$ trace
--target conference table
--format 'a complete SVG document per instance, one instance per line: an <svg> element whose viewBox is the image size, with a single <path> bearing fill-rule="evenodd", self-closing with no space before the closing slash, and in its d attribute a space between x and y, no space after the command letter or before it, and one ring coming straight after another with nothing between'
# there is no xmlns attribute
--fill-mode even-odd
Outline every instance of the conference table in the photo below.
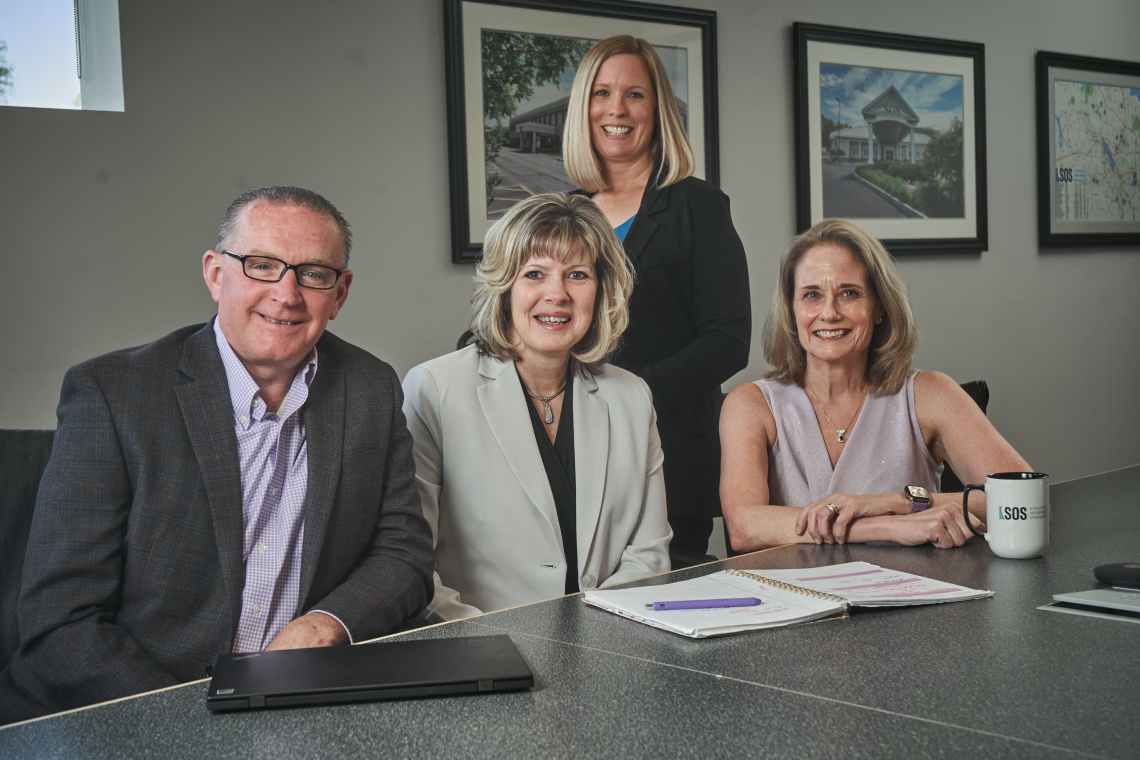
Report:
<svg viewBox="0 0 1140 760"><path fill-rule="evenodd" d="M1096 564L1140 559L1140 466L1052 486L1051 547L1042 559L997 559L979 538L956 550L870 545L777 547L644 580L642 585L685 579L722 569L800 568L859 560L996 592L992 598L942 605L853 611L849 618L701 640L688 639L588 607L575 595L403 633L392 640L509 633L536 676L532 691L212 715L205 707L206 680L0 729L0 757L120 758L462 757L1033 757L1139 757L1140 753L1140 624L1038 610L1056 593L1092 588Z"/></svg>

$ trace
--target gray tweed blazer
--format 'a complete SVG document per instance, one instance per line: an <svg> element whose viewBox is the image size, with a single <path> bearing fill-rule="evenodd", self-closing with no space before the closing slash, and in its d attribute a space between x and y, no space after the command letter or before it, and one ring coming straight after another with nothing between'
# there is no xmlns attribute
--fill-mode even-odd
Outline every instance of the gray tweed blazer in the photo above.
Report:
<svg viewBox="0 0 1140 760"><path fill-rule="evenodd" d="M229 650L239 617L244 576L241 480L229 392L210 323L184 328L150 344L97 357L70 370L63 381L54 448L40 488L28 543L19 607L20 647L6 673L24 697L55 711L203 677L214 656ZM412 444L401 409L401 386L391 366L326 332L318 344L319 368L303 413L308 440L309 466L298 615L316 607L339 616L358 641L391 631L426 605L432 594L432 541L415 492Z"/></svg>

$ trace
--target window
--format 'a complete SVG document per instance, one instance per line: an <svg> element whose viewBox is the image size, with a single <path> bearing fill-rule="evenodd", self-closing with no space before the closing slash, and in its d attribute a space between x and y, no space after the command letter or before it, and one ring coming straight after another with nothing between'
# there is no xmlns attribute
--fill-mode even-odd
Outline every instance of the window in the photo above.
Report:
<svg viewBox="0 0 1140 760"><path fill-rule="evenodd" d="M0 0L0 105L49 108L118 111L124 110L117 0Z"/></svg>

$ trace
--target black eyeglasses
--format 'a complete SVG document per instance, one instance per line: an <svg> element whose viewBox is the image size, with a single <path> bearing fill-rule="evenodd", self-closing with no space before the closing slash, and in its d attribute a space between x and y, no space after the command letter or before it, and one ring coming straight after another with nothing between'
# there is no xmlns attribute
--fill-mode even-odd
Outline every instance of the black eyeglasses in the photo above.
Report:
<svg viewBox="0 0 1140 760"><path fill-rule="evenodd" d="M307 263L292 265L274 257L258 255L239 255L223 249L222 254L241 261L244 275L252 279L264 282L280 282L289 270L295 270L298 284L303 287L318 290L333 289L344 270L340 270L324 265Z"/></svg>

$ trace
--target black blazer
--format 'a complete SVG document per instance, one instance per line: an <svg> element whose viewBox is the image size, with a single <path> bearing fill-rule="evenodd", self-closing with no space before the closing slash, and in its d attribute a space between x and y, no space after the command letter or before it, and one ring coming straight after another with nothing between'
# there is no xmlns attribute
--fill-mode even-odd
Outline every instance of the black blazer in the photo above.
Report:
<svg viewBox="0 0 1140 760"><path fill-rule="evenodd" d="M747 365L751 334L750 295L745 251L731 221L728 196L710 184L692 177L665 188L648 187L624 246L637 275L630 307L630 326L612 362L643 377L652 389L665 458L665 475L670 515L707 516L718 512L719 443L718 424L722 382Z"/></svg>
<svg viewBox="0 0 1140 760"><path fill-rule="evenodd" d="M180 330L151 344L102 356L71 369L63 382L55 444L39 492L28 542L19 611L21 646L7 673L22 692L47 709L67 708L202 677L215 656L229 650L240 612L244 574L241 478L230 396L210 323ZM303 415L310 455L297 615L316 608L334 613L359 641L391 631L429 602L432 587L431 538L415 490L411 439L401 410L402 390L392 367L326 332L318 344L319 367Z"/></svg>

